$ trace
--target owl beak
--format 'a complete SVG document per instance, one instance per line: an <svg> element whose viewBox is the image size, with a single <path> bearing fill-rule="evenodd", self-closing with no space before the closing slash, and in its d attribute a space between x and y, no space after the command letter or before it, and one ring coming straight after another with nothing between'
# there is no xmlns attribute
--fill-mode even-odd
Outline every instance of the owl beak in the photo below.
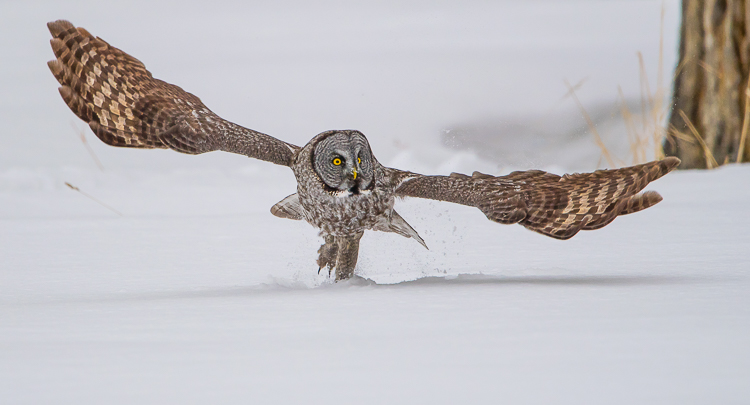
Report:
<svg viewBox="0 0 750 405"><path fill-rule="evenodd" d="M357 178L358 173L357 172L356 168L352 168L352 176L353 180L356 180Z"/></svg>

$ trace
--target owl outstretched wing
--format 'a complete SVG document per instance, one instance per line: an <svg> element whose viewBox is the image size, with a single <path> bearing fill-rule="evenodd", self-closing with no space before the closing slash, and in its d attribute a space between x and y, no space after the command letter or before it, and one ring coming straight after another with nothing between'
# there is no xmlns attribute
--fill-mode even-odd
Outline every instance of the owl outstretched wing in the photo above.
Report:
<svg viewBox="0 0 750 405"><path fill-rule="evenodd" d="M640 165L611 170L600 170L595 172L560 176L537 170L514 172L504 176L495 176L474 172L472 176L454 173L449 176L427 176L391 169L389 174L393 180L397 195L401 197L416 197L456 203L479 208L490 220L504 224L518 223L531 230L558 239L569 239L581 230L592 230L601 228L612 222L618 216L637 212L652 206L661 201L662 197L655 191L640 192L651 182L663 176L679 165L680 159L673 157Z"/></svg>
<svg viewBox="0 0 750 405"><path fill-rule="evenodd" d="M51 45L56 57L48 66L61 85L59 91L67 105L79 118L88 123L93 132L104 142L113 146L141 148L169 148L183 153L196 154L217 150L236 153L282 165L289 166L298 147L259 132L248 129L225 120L212 112L195 96L176 86L154 78L140 61L67 21L60 20L47 24L52 36Z"/></svg>

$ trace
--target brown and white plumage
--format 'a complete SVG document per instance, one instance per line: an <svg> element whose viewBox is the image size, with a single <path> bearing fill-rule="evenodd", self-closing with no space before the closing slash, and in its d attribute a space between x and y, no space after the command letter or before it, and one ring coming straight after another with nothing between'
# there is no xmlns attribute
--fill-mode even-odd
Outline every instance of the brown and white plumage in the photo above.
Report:
<svg viewBox="0 0 750 405"><path fill-rule="evenodd" d="M297 193L288 196L273 207L270 212L279 217L306 221L320 230L325 242L319 250L318 266L336 270L336 280L352 277L357 260L360 239L366 229L393 232L416 240L426 247L421 237L393 208L396 197L416 197L456 203L479 208L490 220L504 224L519 224L529 229L557 239L568 239L581 230L600 229L619 216L643 210L661 201L661 195L652 191L641 193L646 185L669 172L679 164L679 158L670 158L625 168L562 176L534 170L495 176L475 172L472 176L454 173L449 176L427 176L385 167L376 160L363 133L353 130L327 131L316 136L302 148L227 121L212 112L195 96L176 86L154 78L140 61L66 21L60 20L47 24L52 36L51 45L56 57L48 66L61 85L59 91L68 106L103 142L114 146L140 148L169 148L183 153L196 154L217 150L236 153L290 167L298 181Z"/></svg>
<svg viewBox="0 0 750 405"><path fill-rule="evenodd" d="M47 64L61 85L59 91L68 106L79 118L88 123L94 133L104 142L113 146L140 148L169 148L183 153L196 154L217 150L232 152L282 165L288 166L297 147L256 131L245 128L225 120L213 113L195 96L176 86L154 78L140 61L67 21L59 20L47 24L53 38L50 42L56 58Z"/></svg>
<svg viewBox="0 0 750 405"><path fill-rule="evenodd" d="M659 161L613 170L601 170L595 172L560 176L536 170L516 172L503 176L493 176L476 172L471 176L454 173L449 176L412 176L407 173L398 173L406 179L396 190L397 196L426 198L477 207L491 220L504 224L520 224L529 229L557 239L569 239L579 231L598 229L612 222L617 216L633 213L654 205L663 199L655 190L639 194L648 183L665 175L679 164L679 159L671 157Z"/></svg>

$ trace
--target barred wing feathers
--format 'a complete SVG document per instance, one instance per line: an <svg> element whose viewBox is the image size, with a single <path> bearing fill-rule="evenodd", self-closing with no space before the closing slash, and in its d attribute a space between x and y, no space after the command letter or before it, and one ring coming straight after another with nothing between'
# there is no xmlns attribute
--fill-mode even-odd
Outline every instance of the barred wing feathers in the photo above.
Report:
<svg viewBox="0 0 750 405"><path fill-rule="evenodd" d="M681 162L676 157L669 157L662 160L613 170L600 170L595 172L560 176L536 170L511 173L505 176L495 176L474 172L472 176L454 173L449 176L425 176L393 170L392 174L397 185L396 194L402 197L418 197L451 202L479 208L491 220L504 224L518 223L529 229L557 239L569 239L581 230L592 230L601 228L612 222L618 216L637 212L652 206L661 201L662 197L655 191L640 192L651 182L673 170Z"/></svg>
<svg viewBox="0 0 750 405"><path fill-rule="evenodd" d="M112 146L142 148L169 148L183 153L196 154L217 150L232 152L282 165L289 166L298 147L227 121L212 112L195 96L176 86L154 78L140 61L67 21L61 20L47 24L53 37L50 42L56 58L47 64L61 85L59 91L67 105L79 118L88 123L93 132L104 142Z"/></svg>

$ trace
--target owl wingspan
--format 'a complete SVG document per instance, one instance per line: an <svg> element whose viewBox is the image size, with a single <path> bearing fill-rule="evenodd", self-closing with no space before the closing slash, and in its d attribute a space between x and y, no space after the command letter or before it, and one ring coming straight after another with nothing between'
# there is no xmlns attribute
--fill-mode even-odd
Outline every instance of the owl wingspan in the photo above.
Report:
<svg viewBox="0 0 750 405"><path fill-rule="evenodd" d="M610 223L618 216L637 212L654 205L663 199L657 192L651 191L640 193L647 184L663 176L678 166L681 161L673 156L658 161L612 170L600 170L595 172L560 176L536 170L511 173L505 176L494 176L476 172L471 176L454 173L449 176L426 176L390 169L397 195L403 197L415 197L446 201L479 208L490 220L504 224L520 224L526 228L557 239L569 239L579 231L598 229Z"/></svg>
<svg viewBox="0 0 750 405"><path fill-rule="evenodd" d="M236 153L282 165L289 166L298 147L227 121L212 112L195 96L176 86L154 78L140 61L67 21L59 20L47 24L53 37L50 43L57 59L47 62L50 69L61 85L59 91L67 105L79 118L88 123L94 133L104 142L112 146L142 148L169 148L183 153L196 154L217 150Z"/></svg>

